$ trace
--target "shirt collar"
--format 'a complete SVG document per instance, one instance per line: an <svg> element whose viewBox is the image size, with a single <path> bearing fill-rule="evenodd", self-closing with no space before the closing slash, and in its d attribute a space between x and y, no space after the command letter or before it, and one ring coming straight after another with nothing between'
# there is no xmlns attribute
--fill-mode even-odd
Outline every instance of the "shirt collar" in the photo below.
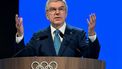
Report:
<svg viewBox="0 0 122 69"><path fill-rule="evenodd" d="M66 22L64 22L63 26L59 28L59 31L63 34L64 34L66 26ZM51 30L51 34L53 34L53 33L56 29L51 25L50 24Z"/></svg>

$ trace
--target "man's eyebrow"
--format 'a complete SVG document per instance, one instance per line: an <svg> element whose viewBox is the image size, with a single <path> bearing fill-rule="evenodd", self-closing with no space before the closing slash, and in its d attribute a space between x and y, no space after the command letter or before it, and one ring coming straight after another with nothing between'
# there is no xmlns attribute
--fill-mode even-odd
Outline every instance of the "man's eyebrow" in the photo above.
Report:
<svg viewBox="0 0 122 69"><path fill-rule="evenodd" d="M66 7L64 6L59 6L62 7Z"/></svg>
<svg viewBox="0 0 122 69"><path fill-rule="evenodd" d="M61 6L58 8L62 7L66 7L64 6ZM54 7L49 7L52 8L56 8Z"/></svg>
<svg viewBox="0 0 122 69"><path fill-rule="evenodd" d="M57 7L60 8L65 8L65 6L59 6L61 7ZM53 8L57 8L55 7L50 7L47 9Z"/></svg>

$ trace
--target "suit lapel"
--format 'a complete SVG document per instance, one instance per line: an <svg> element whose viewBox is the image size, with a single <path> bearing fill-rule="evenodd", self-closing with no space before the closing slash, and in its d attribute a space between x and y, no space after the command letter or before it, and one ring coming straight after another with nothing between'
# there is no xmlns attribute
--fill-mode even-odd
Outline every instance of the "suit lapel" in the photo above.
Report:
<svg viewBox="0 0 122 69"><path fill-rule="evenodd" d="M72 35L72 29L68 26L66 26L66 29L64 35L63 40L61 44L61 45L58 56L62 56L63 52L65 51L68 46L68 45L70 42Z"/></svg>
<svg viewBox="0 0 122 69"><path fill-rule="evenodd" d="M54 46L53 41L51 34L51 30L49 26L44 33L44 35L47 35L49 37L45 40L44 44L45 42L44 46L48 48L49 48L48 51L49 54L47 55L55 56L56 54Z"/></svg>
<svg viewBox="0 0 122 69"><path fill-rule="evenodd" d="M42 46L46 46L44 47L49 48L48 51L48 55L55 56L56 56L56 52L54 46L53 40L51 34L51 30L49 26L44 32L44 33L41 34L49 36L48 37L48 38L44 40L44 45ZM73 30L72 32L72 29L69 27L71 26L66 26L66 29L64 35L63 40L61 44L61 45L58 56L62 56L64 51L65 51L68 46L68 43L69 45L72 37Z"/></svg>

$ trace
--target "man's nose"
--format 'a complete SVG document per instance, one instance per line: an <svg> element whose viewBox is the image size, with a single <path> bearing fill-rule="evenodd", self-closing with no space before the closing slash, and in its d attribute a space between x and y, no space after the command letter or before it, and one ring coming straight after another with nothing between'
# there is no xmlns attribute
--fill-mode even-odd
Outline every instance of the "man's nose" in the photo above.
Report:
<svg viewBox="0 0 122 69"><path fill-rule="evenodd" d="M57 14L61 13L60 12L57 8L56 13Z"/></svg>

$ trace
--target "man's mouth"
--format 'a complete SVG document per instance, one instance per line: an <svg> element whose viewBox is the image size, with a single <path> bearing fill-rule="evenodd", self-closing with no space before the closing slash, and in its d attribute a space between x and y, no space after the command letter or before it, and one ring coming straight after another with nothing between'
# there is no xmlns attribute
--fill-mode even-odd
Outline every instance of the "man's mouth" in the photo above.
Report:
<svg viewBox="0 0 122 69"><path fill-rule="evenodd" d="M60 18L62 17L56 17L53 19L58 20L62 19Z"/></svg>
<svg viewBox="0 0 122 69"><path fill-rule="evenodd" d="M60 17L54 17L57 18L62 18Z"/></svg>

